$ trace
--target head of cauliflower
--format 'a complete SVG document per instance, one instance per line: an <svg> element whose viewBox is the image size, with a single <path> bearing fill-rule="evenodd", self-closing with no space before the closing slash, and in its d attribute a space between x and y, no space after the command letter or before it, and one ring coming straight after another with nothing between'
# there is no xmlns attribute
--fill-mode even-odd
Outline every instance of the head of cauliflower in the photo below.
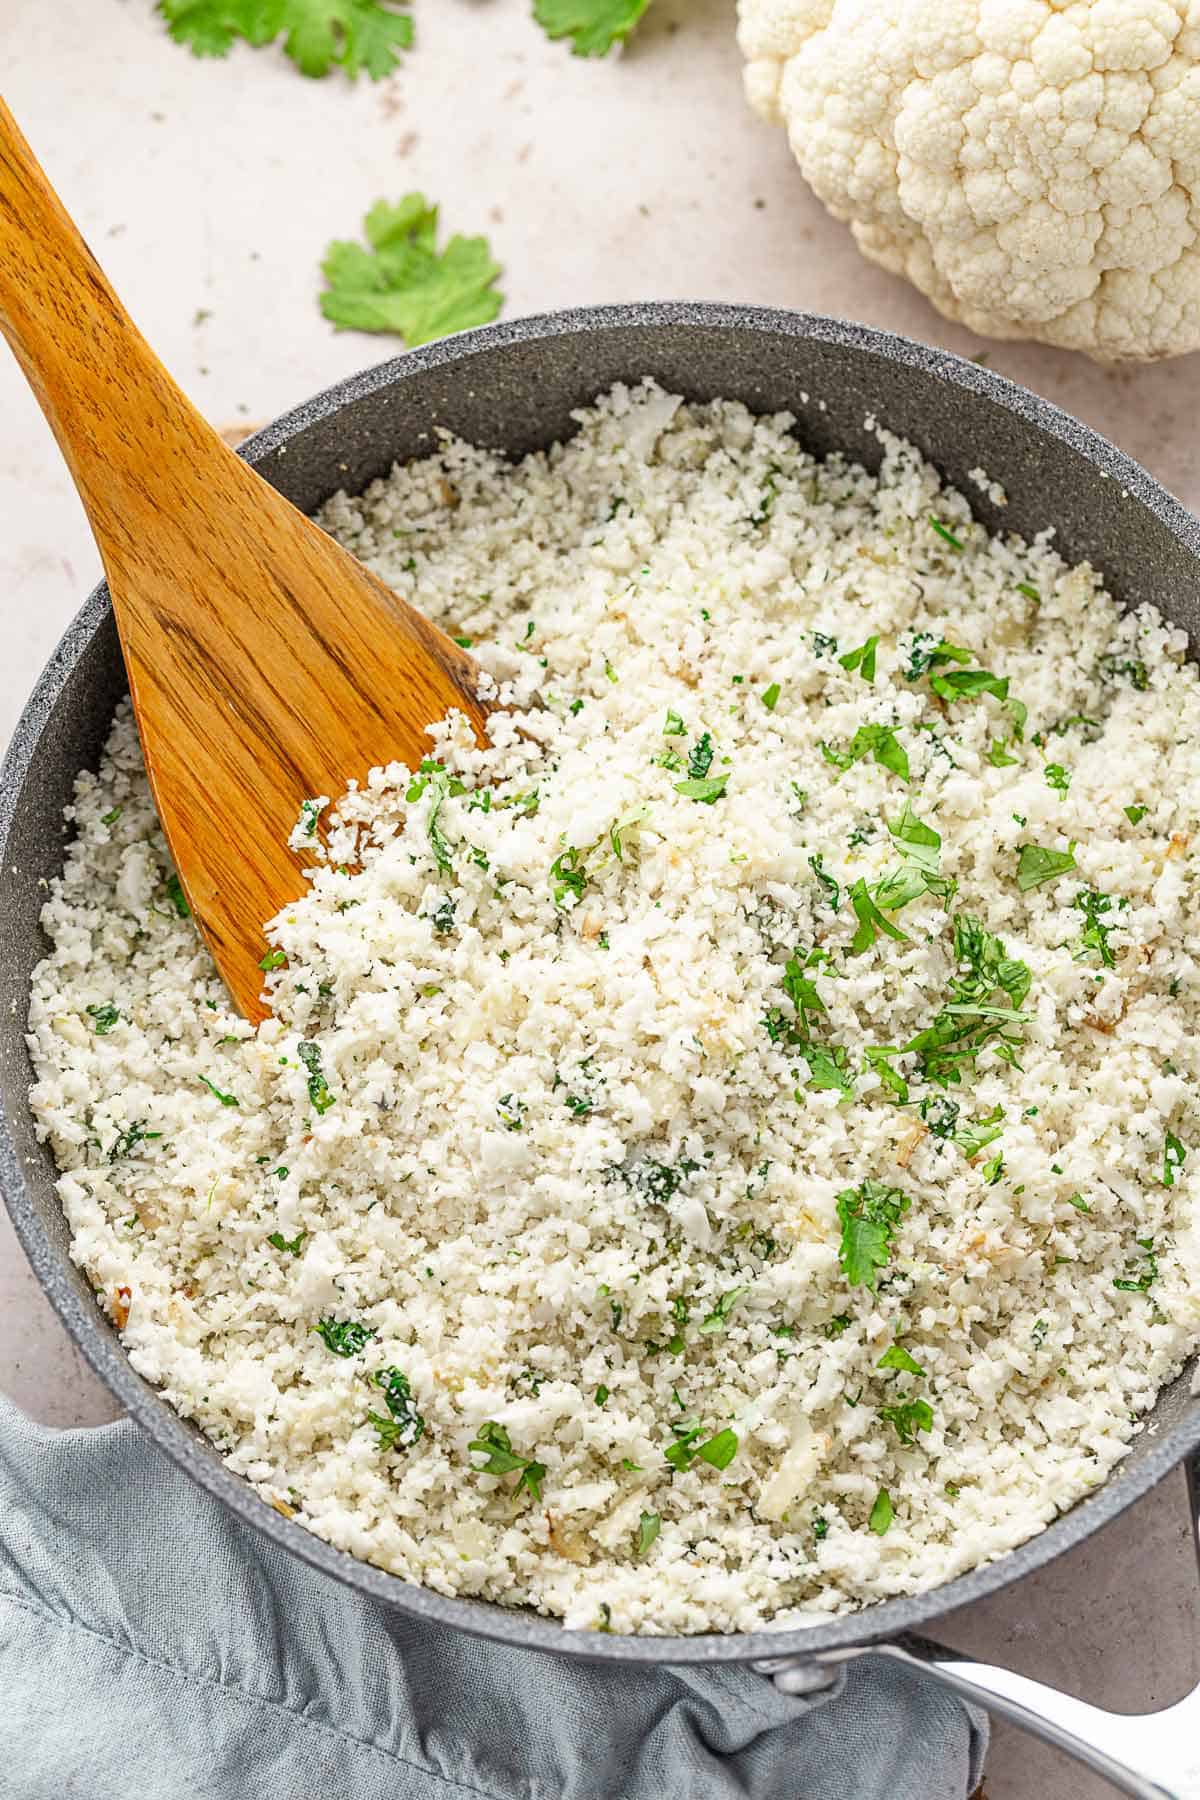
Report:
<svg viewBox="0 0 1200 1800"><path fill-rule="evenodd" d="M738 0L747 94L761 116L785 126L804 177L834 216L847 222L865 256L915 283L945 315L980 333L1076 348L1104 361L1155 359L1200 349L1200 0Z"/></svg>

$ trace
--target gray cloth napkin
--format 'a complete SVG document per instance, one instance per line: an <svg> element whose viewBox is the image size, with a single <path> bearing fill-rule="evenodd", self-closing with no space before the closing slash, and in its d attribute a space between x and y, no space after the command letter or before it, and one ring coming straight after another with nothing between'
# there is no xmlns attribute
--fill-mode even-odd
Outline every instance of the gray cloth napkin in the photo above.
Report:
<svg viewBox="0 0 1200 1800"><path fill-rule="evenodd" d="M851 1665L840 1693L818 1704L784 1697L751 1671L587 1666L430 1627L360 1596L267 1542L190 1482L129 1422L64 1433L37 1425L0 1399L0 1795L18 1800L408 1800L746 1800L962 1800L979 1782L987 1738L985 1719L900 1666Z"/></svg>

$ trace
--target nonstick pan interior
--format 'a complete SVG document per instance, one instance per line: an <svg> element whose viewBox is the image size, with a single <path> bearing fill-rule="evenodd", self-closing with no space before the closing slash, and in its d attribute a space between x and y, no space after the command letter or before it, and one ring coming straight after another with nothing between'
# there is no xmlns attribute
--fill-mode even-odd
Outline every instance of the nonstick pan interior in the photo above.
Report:
<svg viewBox="0 0 1200 1800"><path fill-rule="evenodd" d="M980 366L864 327L794 314L712 305L657 304L556 314L475 331L388 362L321 394L257 435L242 451L278 489L309 513L340 487L356 492L396 462L428 452L440 427L515 456L571 433L572 411L614 383L649 376L692 399L737 398L759 412L790 411L804 445L820 455L840 449L874 469L881 457L868 417L908 438L964 493L987 528L1032 535L1050 525L1067 561L1091 560L1124 606L1150 601L1200 642L1200 526L1143 471L1079 423ZM46 949L38 921L47 882L61 867L66 830L62 818L77 770L95 764L126 681L104 586L91 595L50 662L20 723L0 776L0 1184L37 1276L87 1359L128 1411L180 1465L243 1518L321 1569L378 1599L485 1636L582 1657L647 1662L725 1662L848 1646L908 1632L1037 1568L1115 1516L1200 1442L1200 1400L1190 1395L1190 1369L1161 1394L1148 1425L1108 1482L1023 1546L935 1591L890 1601L798 1631L688 1638L623 1637L565 1630L553 1621L416 1587L332 1548L267 1506L131 1368L114 1331L70 1257L49 1151L37 1143L26 1101L31 1072L23 1036L31 971ZM981 466L1007 490L1003 510L978 493L967 472Z"/></svg>

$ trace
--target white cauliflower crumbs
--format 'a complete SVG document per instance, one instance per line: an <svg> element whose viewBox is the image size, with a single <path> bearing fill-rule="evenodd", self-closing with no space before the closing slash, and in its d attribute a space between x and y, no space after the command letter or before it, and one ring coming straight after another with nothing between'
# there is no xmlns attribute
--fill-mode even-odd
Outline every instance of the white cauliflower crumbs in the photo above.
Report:
<svg viewBox="0 0 1200 1800"><path fill-rule="evenodd" d="M785 125L802 174L835 218L848 222L861 253L917 286L943 314L992 337L1029 338L1086 352L1102 361L1147 360L1200 349L1200 7L1195 0L738 0L747 97L763 119Z"/></svg>
<svg viewBox="0 0 1200 1800"><path fill-rule="evenodd" d="M256 1031L238 1017L193 929L156 822L128 709L119 715L99 774L78 777L73 845L43 913L53 950L35 974L30 1015L34 1113L58 1160L74 1255L121 1329L132 1361L270 1502L330 1542L415 1581L620 1631L671 1633L781 1626L942 1582L1024 1540L1106 1475L1200 1337L1197 857L1200 697L1183 636L1149 608L1122 617L1089 566L1067 568L1048 539L989 538L916 452L883 431L880 474L804 452L784 416L756 420L741 404L686 405L647 384L582 412L572 441L513 465L459 442L324 510L325 526L473 649L503 704L480 751L459 720L434 726L430 765L379 769L323 815L306 895L271 924L263 951L274 1015Z"/></svg>

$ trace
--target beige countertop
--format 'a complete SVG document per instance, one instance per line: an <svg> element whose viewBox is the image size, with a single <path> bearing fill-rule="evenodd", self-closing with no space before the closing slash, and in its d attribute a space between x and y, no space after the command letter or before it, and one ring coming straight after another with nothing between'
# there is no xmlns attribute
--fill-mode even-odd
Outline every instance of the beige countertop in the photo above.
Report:
<svg viewBox="0 0 1200 1800"><path fill-rule="evenodd" d="M7 0L0 25L5 97L131 310L193 398L219 426L260 423L333 380L393 352L389 341L333 332L318 313L319 261L330 238L355 235L369 205L419 187L441 204L449 231L486 232L505 271L506 317L577 303L660 298L746 300L862 319L987 361L1112 437L1190 506L1200 509L1200 357L1138 370L1105 370L1064 352L983 341L946 323L908 286L868 266L800 182L783 136L756 123L742 101L731 0L656 0L629 54L599 63L579 61L541 37L525 0L415 0L420 46L384 84L303 81L278 52L240 50L225 63L198 61L172 43L144 0ZM1200 1607L1181 1478L1178 1474L1090 1545L946 1626L956 1644L1125 1711L1175 1699L1200 1673ZM41 417L9 358L0 356L0 591L4 593L0 742L6 740L34 678L99 570L86 524ZM0 1386L39 1418L62 1425L102 1422L115 1411L42 1300L5 1220L0 1226ZM1005 1729L997 1733L987 1783L991 1800L1098 1800L1109 1788Z"/></svg>

